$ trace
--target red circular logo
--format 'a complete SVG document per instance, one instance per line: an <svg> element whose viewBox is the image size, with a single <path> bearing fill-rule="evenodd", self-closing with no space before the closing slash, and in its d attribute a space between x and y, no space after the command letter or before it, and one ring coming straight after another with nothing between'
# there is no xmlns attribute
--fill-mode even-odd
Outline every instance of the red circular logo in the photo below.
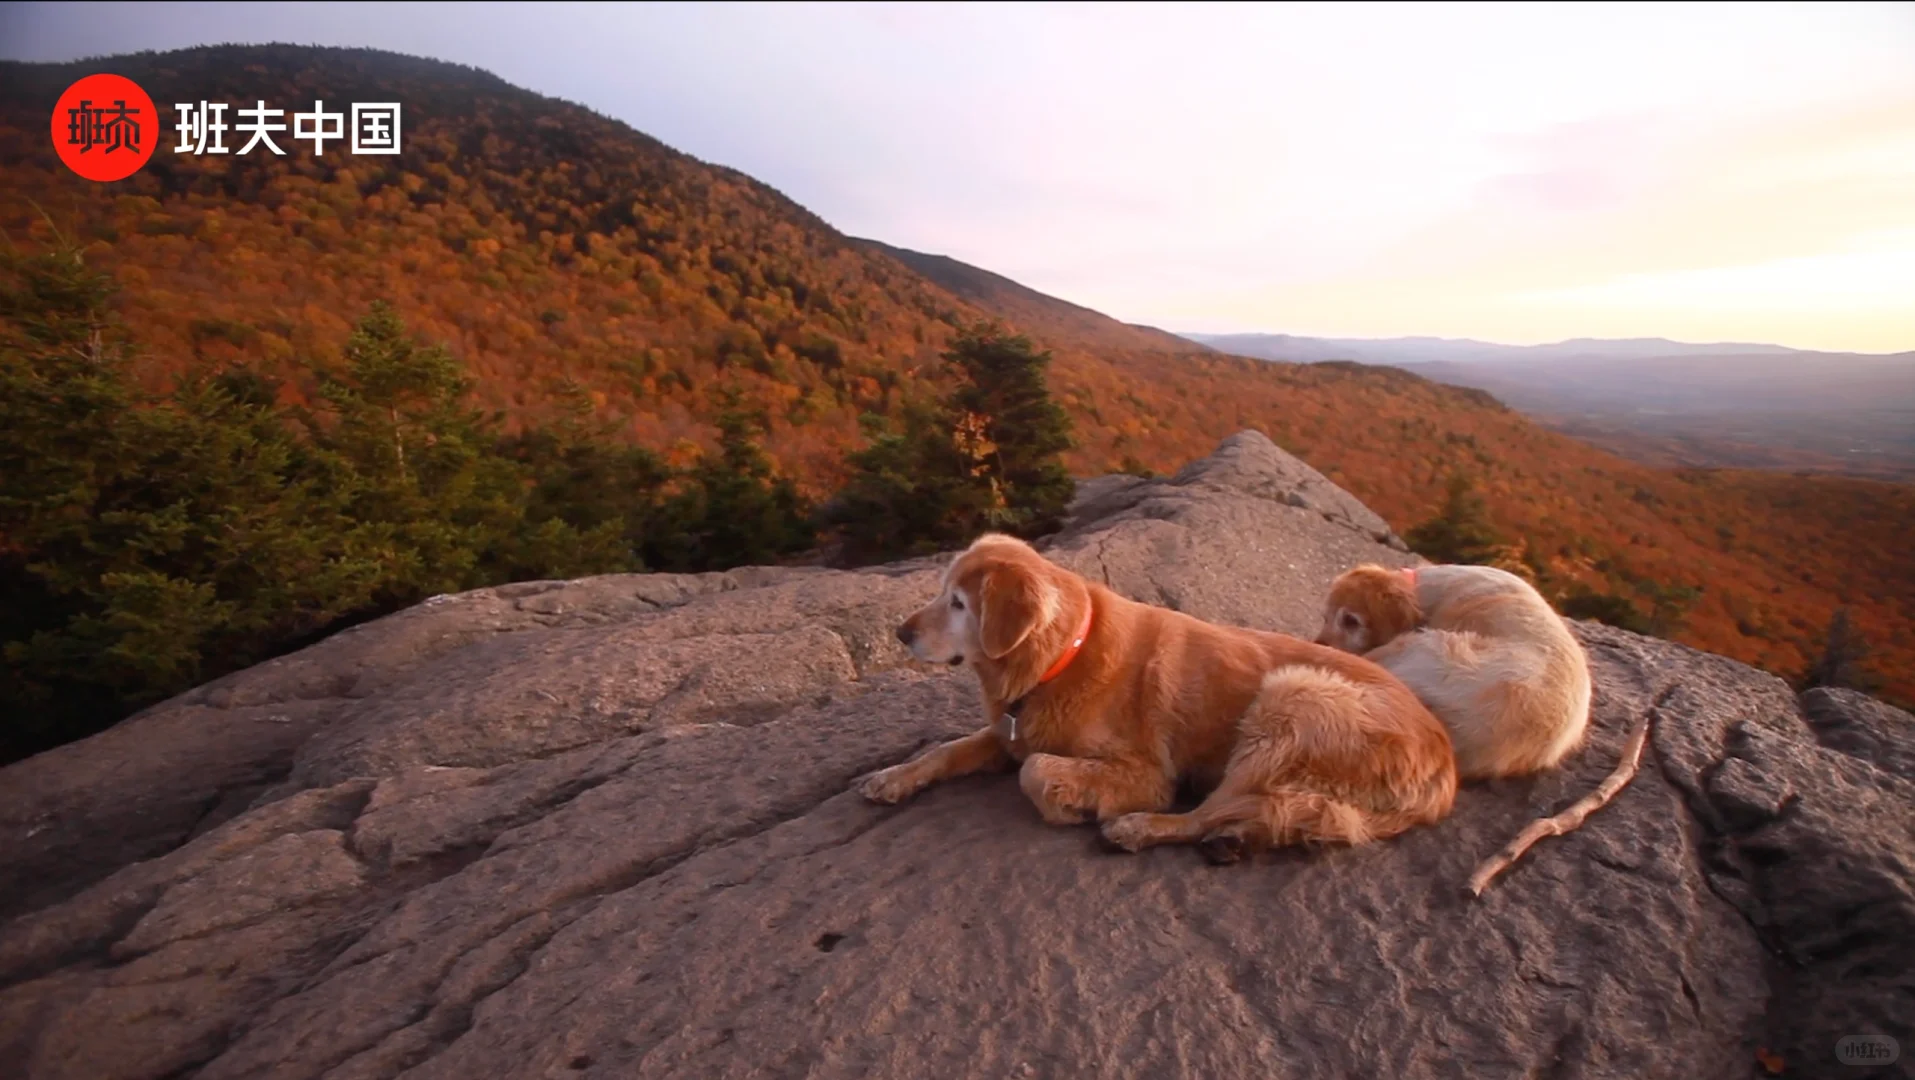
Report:
<svg viewBox="0 0 1915 1080"><path fill-rule="evenodd" d="M151 98L132 80L113 74L94 74L78 80L63 93L53 111L51 127L53 142L60 157L75 173L94 181L117 181L133 174L147 163L161 137L160 118Z"/></svg>

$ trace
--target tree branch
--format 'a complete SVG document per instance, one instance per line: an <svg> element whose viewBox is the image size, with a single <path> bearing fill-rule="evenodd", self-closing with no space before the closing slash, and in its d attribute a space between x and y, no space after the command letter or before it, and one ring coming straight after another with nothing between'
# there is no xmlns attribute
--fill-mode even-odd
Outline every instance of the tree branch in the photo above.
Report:
<svg viewBox="0 0 1915 1080"><path fill-rule="evenodd" d="M1596 789L1560 813L1534 821L1497 854L1480 864L1469 880L1471 895L1479 896L1498 875L1508 868L1539 840L1547 836L1564 835L1580 827L1588 816L1608 803L1637 773L1646 741L1651 716L1655 709L1643 713L1632 729L1616 767Z"/></svg>

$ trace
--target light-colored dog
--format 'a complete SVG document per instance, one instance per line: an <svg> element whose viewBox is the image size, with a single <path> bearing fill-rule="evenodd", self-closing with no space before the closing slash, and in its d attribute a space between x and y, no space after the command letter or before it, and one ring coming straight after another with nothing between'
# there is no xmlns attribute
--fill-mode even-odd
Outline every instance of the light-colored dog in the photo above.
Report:
<svg viewBox="0 0 1915 1080"><path fill-rule="evenodd" d="M1457 786L1454 759L1444 727L1408 688L1372 662L1285 635L1213 625L1181 613L1136 603L1051 563L1021 540L987 534L950 564L937 597L898 627L897 635L919 660L969 666L980 679L986 722L982 729L863 779L858 790L874 802L895 803L946 777L1021 766L1021 786L1046 821L1062 825L1096 818L1109 845L1129 851L1160 843L1198 842L1213 861L1235 861L1249 848L1314 840L1359 844L1445 817ZM1210 792L1190 813L1168 813L1181 780Z"/></svg>
<svg viewBox="0 0 1915 1080"><path fill-rule="evenodd" d="M1516 776L1554 767L1584 742L1593 692L1586 653L1559 616L1529 582L1505 571L1485 566L1447 565L1395 571L1372 565L1349 570L1333 583L1318 641L1376 661L1406 683L1448 728L1463 779ZM1568 833L1616 795L1635 774L1648 733L1648 712L1635 723L1618 765L1596 790L1558 814L1534 822L1472 875L1469 888L1478 894L1541 837Z"/></svg>
<svg viewBox="0 0 1915 1080"><path fill-rule="evenodd" d="M1586 654L1560 617L1531 585L1509 572L1485 566L1445 565L1396 571L1369 564L1344 573L1332 585L1318 642L1372 659L1406 683L1448 728L1462 779L1523 775L1555 766L1582 743L1592 698Z"/></svg>

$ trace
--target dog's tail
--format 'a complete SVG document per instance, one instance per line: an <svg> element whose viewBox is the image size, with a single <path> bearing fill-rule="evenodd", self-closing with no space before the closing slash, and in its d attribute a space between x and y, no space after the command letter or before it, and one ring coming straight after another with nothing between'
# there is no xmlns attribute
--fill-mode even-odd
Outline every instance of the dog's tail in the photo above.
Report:
<svg viewBox="0 0 1915 1080"><path fill-rule="evenodd" d="M1656 710L1652 707L1644 712L1632 728L1617 765L1597 788L1558 814L1535 820L1499 852L1479 865L1469 880L1468 887L1473 895L1480 896L1494 878L1512 865L1536 842L1546 836L1560 836L1575 830L1593 813L1611 801L1636 775L1647 738L1651 717Z"/></svg>
<svg viewBox="0 0 1915 1080"><path fill-rule="evenodd" d="M1191 813L1191 837L1200 837L1198 848L1210 862L1220 864L1235 863L1253 850L1296 843L1327 843L1360 845L1401 831L1411 825L1371 814L1351 804L1317 792L1294 788L1284 788L1273 791L1213 798Z"/></svg>

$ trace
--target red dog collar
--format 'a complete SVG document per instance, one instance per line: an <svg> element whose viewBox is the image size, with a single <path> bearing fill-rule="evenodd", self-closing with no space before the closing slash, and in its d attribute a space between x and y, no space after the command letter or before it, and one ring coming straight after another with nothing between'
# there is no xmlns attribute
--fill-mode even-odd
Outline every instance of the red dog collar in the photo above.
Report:
<svg viewBox="0 0 1915 1080"><path fill-rule="evenodd" d="M1094 605L1087 604L1085 615L1070 644L1051 667L1045 671L1038 681L1040 685L1051 681L1060 675L1071 663L1081 650L1092 627L1094 611Z"/></svg>
<svg viewBox="0 0 1915 1080"><path fill-rule="evenodd" d="M1087 606L1083 620L1069 645L1054 663L1043 674L1038 681L1039 686L1055 679L1071 664L1084 646L1092 626L1094 611L1094 603ZM1010 741L1014 743L1017 738L1017 721L1025 705L1037 687L1033 687L1031 691L1008 704L1003 712L1007 720Z"/></svg>

